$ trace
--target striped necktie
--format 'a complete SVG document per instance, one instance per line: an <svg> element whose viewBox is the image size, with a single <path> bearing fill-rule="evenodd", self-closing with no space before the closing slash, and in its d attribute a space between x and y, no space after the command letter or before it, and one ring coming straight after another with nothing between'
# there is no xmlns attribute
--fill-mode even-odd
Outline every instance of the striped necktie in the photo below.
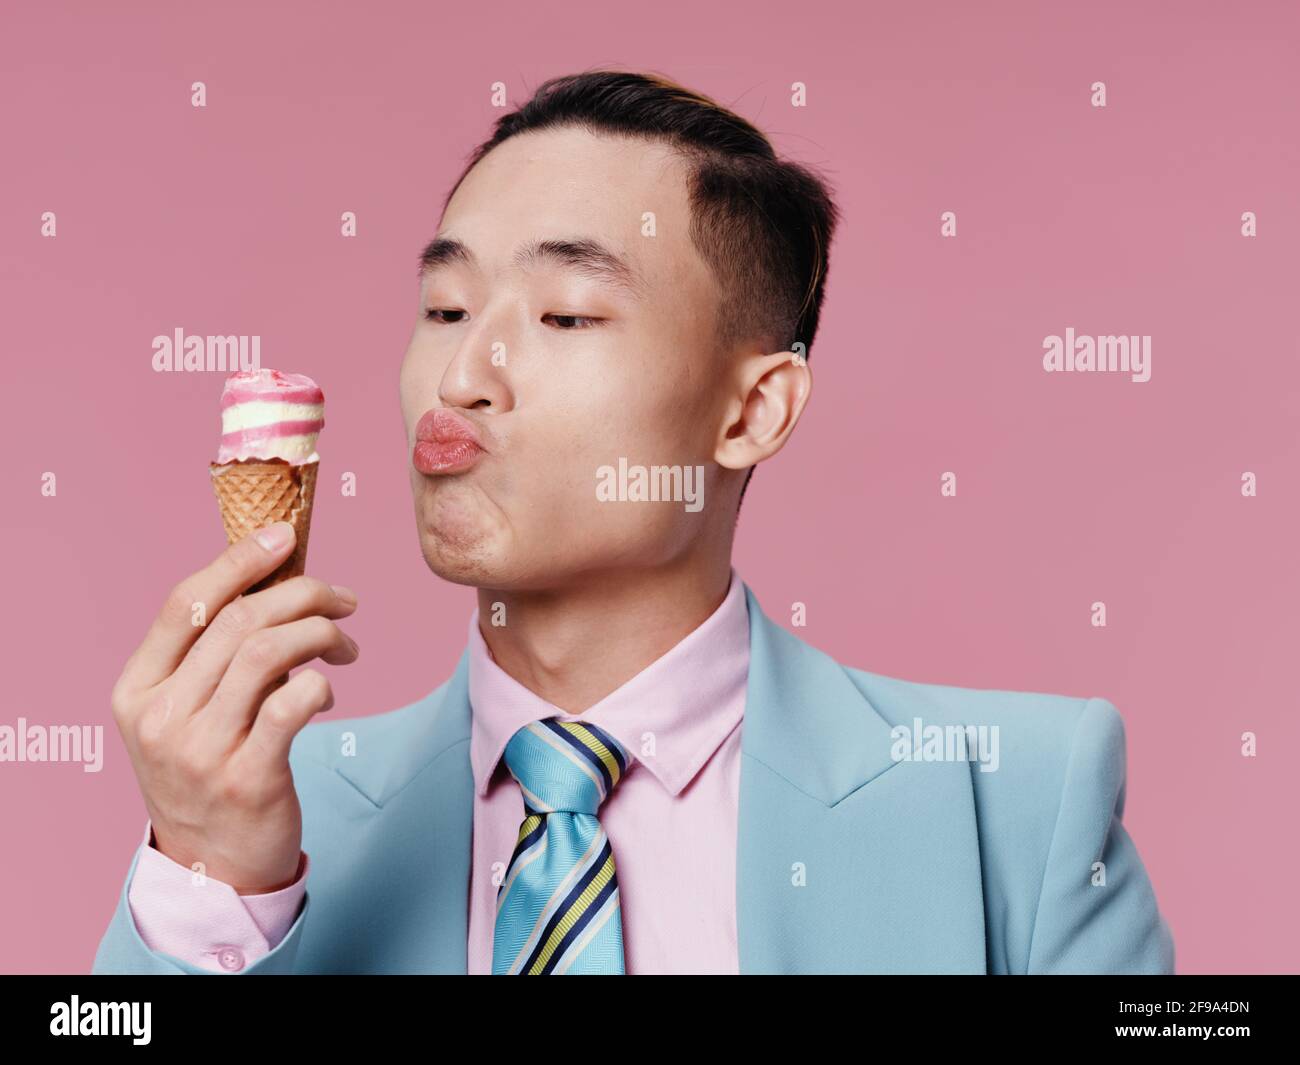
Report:
<svg viewBox="0 0 1300 1065"><path fill-rule="evenodd" d="M507 742L504 762L522 790L525 812L516 845L498 892L494 931L493 974L621 974L625 972L620 900L612 848L596 812L626 772L631 758L616 739L593 725L548 718L525 725Z"/></svg>

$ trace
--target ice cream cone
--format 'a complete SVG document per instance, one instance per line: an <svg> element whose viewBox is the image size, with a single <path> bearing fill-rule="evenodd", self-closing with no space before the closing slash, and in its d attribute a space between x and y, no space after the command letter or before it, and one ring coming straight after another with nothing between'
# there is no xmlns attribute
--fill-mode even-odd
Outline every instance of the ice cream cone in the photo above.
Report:
<svg viewBox="0 0 1300 1065"><path fill-rule="evenodd" d="M248 593L259 591L304 573L316 478L319 462L291 463L284 461L237 460L232 462L210 464L210 472L228 542L232 544L249 533L278 521L285 521L293 525L296 535L295 551L276 570L248 589Z"/></svg>

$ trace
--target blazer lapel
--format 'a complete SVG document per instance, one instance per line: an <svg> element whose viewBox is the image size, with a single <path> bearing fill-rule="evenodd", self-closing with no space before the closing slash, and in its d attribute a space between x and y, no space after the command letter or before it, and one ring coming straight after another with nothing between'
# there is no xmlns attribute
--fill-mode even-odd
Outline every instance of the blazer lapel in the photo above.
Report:
<svg viewBox="0 0 1300 1065"><path fill-rule="evenodd" d="M744 973L985 972L983 903L970 763L897 761L891 756L891 724L874 708L841 665L768 620L746 586L751 638L751 659L742 740L736 886L740 971Z"/></svg>
<svg viewBox="0 0 1300 1065"><path fill-rule="evenodd" d="M377 749L371 757L339 759L334 767L373 804L375 815L397 820L385 829L386 838L403 841L400 852L390 855L391 875L411 884L412 906L422 913L418 936L421 971L446 974L467 974L468 908L474 793L474 784L469 754L471 719L468 691L468 651L464 652L450 680L423 699L399 712L406 718L393 720L388 731L375 737ZM422 772L438 760L438 771ZM405 801L391 802L400 791Z"/></svg>

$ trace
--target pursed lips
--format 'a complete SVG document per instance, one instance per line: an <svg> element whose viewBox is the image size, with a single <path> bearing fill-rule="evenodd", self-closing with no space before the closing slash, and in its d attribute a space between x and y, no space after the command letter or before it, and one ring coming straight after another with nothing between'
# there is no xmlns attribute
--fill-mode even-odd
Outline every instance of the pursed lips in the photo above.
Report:
<svg viewBox="0 0 1300 1065"><path fill-rule="evenodd" d="M433 408L422 415L416 427L416 438L411 461L419 473L430 475L447 475L465 472L473 466L485 452L480 433L469 420L457 412L448 408Z"/></svg>

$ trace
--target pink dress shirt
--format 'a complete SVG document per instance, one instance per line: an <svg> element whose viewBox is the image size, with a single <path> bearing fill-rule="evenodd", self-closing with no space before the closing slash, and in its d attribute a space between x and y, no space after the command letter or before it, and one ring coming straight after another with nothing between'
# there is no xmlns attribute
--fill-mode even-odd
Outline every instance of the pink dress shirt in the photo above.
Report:
<svg viewBox="0 0 1300 1065"><path fill-rule="evenodd" d="M477 610L470 619L468 636L471 721L470 759L475 786L467 955L469 974L491 973L497 880L510 860L524 813L521 792L501 760L506 743L521 726L544 717L588 721L613 734L633 757L631 766L598 814L613 847L620 897L627 974L737 973L736 854L741 732L749 665L749 626L743 585L733 569L728 596L708 619L659 659L580 715L565 714L517 682L495 663L480 631ZM274 948L292 925L300 909L310 867L304 852L297 882L275 893L240 896L228 885L209 878L200 887L193 873L153 848L150 823L127 899L145 945L217 972L236 972Z"/></svg>

